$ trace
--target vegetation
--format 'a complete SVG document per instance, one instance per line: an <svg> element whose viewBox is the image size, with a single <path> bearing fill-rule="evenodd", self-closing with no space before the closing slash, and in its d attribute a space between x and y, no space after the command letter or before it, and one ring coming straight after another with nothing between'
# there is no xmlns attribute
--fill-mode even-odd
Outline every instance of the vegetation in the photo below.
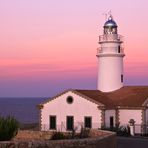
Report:
<svg viewBox="0 0 148 148"><path fill-rule="evenodd" d="M100 129L105 130L116 132L117 136L123 136L127 137L130 136L130 127L128 126L122 126L116 125L115 127L111 127L109 128L103 127Z"/></svg>
<svg viewBox="0 0 148 148"><path fill-rule="evenodd" d="M128 126L120 126L118 130L117 131L117 135L120 136L126 136L126 137L130 136L130 127Z"/></svg>
<svg viewBox="0 0 148 148"><path fill-rule="evenodd" d="M88 138L90 134L90 129L88 128L81 128L81 131L79 135L79 138Z"/></svg>
<svg viewBox="0 0 148 148"><path fill-rule="evenodd" d="M75 139L88 138L90 134L90 129L82 128L81 129L80 133L76 133L76 130L72 130L71 132L67 133L65 133L58 131L53 132L52 137L51 135L51 140L55 140L70 139Z"/></svg>
<svg viewBox="0 0 148 148"><path fill-rule="evenodd" d="M57 131L59 132L56 131L54 132L53 133L51 139L52 140L59 140L66 139L66 137L64 133Z"/></svg>
<svg viewBox="0 0 148 148"><path fill-rule="evenodd" d="M16 135L18 131L19 125L18 121L13 117L9 116L5 118L1 116L0 117L0 141L6 141L11 140L15 135L16 137Z"/></svg>

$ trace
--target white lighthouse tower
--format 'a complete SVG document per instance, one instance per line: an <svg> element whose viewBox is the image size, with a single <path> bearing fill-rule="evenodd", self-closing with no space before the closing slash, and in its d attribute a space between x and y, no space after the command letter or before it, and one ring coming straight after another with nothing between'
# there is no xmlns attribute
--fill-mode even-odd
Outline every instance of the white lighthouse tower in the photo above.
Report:
<svg viewBox="0 0 148 148"><path fill-rule="evenodd" d="M98 62L98 90L105 92L108 92L116 90L122 87L123 85L123 80L124 76L123 71L123 57L125 56L122 44L123 44L123 37L117 33L117 25L112 16L110 15L104 25L104 31L103 35L99 36L99 40L100 48L99 47L97 52Z"/></svg>

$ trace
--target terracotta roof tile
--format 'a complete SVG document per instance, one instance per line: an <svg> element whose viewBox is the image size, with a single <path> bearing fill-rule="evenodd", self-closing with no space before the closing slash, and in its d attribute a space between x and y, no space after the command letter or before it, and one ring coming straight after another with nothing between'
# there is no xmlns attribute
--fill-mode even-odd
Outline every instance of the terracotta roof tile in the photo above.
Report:
<svg viewBox="0 0 148 148"><path fill-rule="evenodd" d="M148 86L125 86L120 89L112 92L106 93L102 92L98 90L75 90L82 94L87 96L103 104L108 107L122 106L123 107L142 107L143 103L148 99Z"/></svg>
<svg viewBox="0 0 148 148"><path fill-rule="evenodd" d="M62 95L67 92L69 91L73 91L77 92L83 96L85 96L104 105L108 108L114 108L118 106L123 107L133 108L136 107L141 107L145 105L143 105L146 100L148 101L148 86L125 86L115 91L106 93L98 90L68 90L40 104L37 106L42 107L44 103L45 104L52 100L57 98L58 96Z"/></svg>
<svg viewBox="0 0 148 148"><path fill-rule="evenodd" d="M74 90L94 100L103 104L108 107L114 107L115 105L113 101L104 93L98 90Z"/></svg>

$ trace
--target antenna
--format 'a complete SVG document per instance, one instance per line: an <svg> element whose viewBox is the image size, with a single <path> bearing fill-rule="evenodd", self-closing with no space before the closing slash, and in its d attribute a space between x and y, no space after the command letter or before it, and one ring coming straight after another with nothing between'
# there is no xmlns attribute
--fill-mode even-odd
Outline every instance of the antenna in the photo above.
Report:
<svg viewBox="0 0 148 148"><path fill-rule="evenodd" d="M105 16L105 21L107 21L107 18L108 14L106 13L101 14Z"/></svg>
<svg viewBox="0 0 148 148"><path fill-rule="evenodd" d="M113 19L112 12L111 10L108 12L109 18Z"/></svg>

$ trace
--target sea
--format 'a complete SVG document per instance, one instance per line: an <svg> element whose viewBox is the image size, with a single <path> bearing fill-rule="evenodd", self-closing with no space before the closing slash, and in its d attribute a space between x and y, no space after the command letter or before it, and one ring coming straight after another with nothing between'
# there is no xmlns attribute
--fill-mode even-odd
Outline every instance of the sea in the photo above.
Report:
<svg viewBox="0 0 148 148"><path fill-rule="evenodd" d="M14 117L21 123L38 123L39 119L39 111L37 107L37 105L41 103L47 99L48 98L33 98L30 97L26 98L0 98L0 116L5 116L3 117L9 116L9 115Z"/></svg>

